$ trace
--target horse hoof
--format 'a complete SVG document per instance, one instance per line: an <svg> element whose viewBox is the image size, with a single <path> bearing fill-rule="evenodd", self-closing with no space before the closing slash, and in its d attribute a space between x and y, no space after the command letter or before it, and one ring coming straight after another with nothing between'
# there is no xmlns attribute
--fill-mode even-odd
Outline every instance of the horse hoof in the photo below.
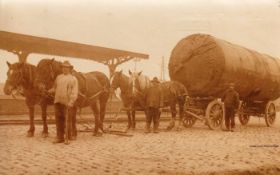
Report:
<svg viewBox="0 0 280 175"><path fill-rule="evenodd" d="M173 126L167 126L166 130L169 131L173 129L175 127Z"/></svg>
<svg viewBox="0 0 280 175"><path fill-rule="evenodd" d="M27 135L27 137L34 137L34 132L28 132Z"/></svg>
<svg viewBox="0 0 280 175"><path fill-rule="evenodd" d="M136 126L135 122L133 125L132 123L132 129L135 130Z"/></svg>
<svg viewBox="0 0 280 175"><path fill-rule="evenodd" d="M73 140L72 141L77 139L77 136L73 136L69 138L69 140Z"/></svg>
<svg viewBox="0 0 280 175"><path fill-rule="evenodd" d="M104 133L103 125L101 125L100 124L99 129Z"/></svg>
<svg viewBox="0 0 280 175"><path fill-rule="evenodd" d="M100 128L100 130L102 133L106 133L105 132L103 128Z"/></svg>
<svg viewBox="0 0 280 175"><path fill-rule="evenodd" d="M48 132L46 133L47 132L42 132L42 137L44 138L48 137Z"/></svg>
<svg viewBox="0 0 280 175"><path fill-rule="evenodd" d="M179 126L175 129L178 131L180 131L184 129L180 126Z"/></svg>
<svg viewBox="0 0 280 175"><path fill-rule="evenodd" d="M94 131L93 136L97 137L101 137L102 135L103 134L99 132L95 132Z"/></svg>

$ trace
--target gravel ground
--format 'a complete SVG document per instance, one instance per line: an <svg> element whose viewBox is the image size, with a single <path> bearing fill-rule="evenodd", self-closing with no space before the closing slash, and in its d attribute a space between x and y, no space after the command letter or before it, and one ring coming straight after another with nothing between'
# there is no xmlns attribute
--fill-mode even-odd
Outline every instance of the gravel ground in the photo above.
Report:
<svg viewBox="0 0 280 175"><path fill-rule="evenodd" d="M167 132L163 130L168 124L166 121L161 123L161 132L157 134L152 133L148 134L144 134L144 123L138 123L136 130L127 132L133 136L127 137L110 134L105 134L101 137L93 137L91 132L79 132L77 140L71 142L70 145L51 143L55 135L55 125L49 125L50 133L48 138L42 138L40 134L42 127L41 125L37 126L34 138L26 138L27 125L4 125L0 126L0 174L16 174L20 175L27 174L53 175L62 174L149 174L209 174L214 175L219 174L223 175L240 174L280 174L280 120L279 117L273 127L269 128L265 126L264 119L252 118L247 127L237 124L236 132L211 131L202 123L198 122L193 127L188 129L184 128L180 130L175 129ZM114 123L113 128L120 130L125 128L126 123ZM80 130L84 129L83 125L79 125Z"/></svg>

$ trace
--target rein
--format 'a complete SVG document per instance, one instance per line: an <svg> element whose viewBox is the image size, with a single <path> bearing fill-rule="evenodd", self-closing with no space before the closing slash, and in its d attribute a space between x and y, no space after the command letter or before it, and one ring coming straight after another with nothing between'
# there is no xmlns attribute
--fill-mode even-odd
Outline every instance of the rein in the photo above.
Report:
<svg viewBox="0 0 280 175"><path fill-rule="evenodd" d="M87 96L88 88L87 84L88 84L85 76L81 73L77 73L77 75L80 75L83 79L85 82L85 90L84 94L85 93L84 95L79 89L78 95L80 95L83 99L82 105L85 101L88 101L93 99L97 97L102 93L106 91L105 90L106 88L104 87L96 93L89 97ZM98 81L100 83L97 78L96 81Z"/></svg>
<svg viewBox="0 0 280 175"><path fill-rule="evenodd" d="M52 64L49 64L50 71L51 75L51 79L54 80L55 76Z"/></svg>
<svg viewBox="0 0 280 175"><path fill-rule="evenodd" d="M39 78L37 75L35 82L41 83L47 85L52 83L50 82L54 82L56 77L55 74L55 73L52 63L48 63L47 66L48 70L47 68L48 71L44 71L49 73L47 74L50 74L50 78L48 77L47 79L43 79L45 78L40 76Z"/></svg>
<svg viewBox="0 0 280 175"><path fill-rule="evenodd" d="M21 86L25 88L27 88L31 86L29 85L33 86L33 80L32 67L31 65L27 65L27 68L24 64L24 68L23 66L22 70L18 71L20 72L20 76L18 77L21 77L17 80L15 81L17 82L15 87L18 89L20 85ZM27 74L25 73L28 73L28 77L24 76ZM25 70L28 69L28 72Z"/></svg>
<svg viewBox="0 0 280 175"><path fill-rule="evenodd" d="M130 90L130 84L128 80L127 84L125 81L125 83L121 83L121 80L126 81L125 77L126 78L129 78L122 74L121 75L118 79L118 80L120 84L120 85L115 88L114 89L113 85L111 86L114 90L118 88L122 89L121 90L121 93L124 94L128 94Z"/></svg>
<svg viewBox="0 0 280 175"><path fill-rule="evenodd" d="M95 98L102 93L105 92L105 88L103 88L103 89L99 91L90 97L88 97L84 94L79 91L78 94L84 98L86 100L90 100Z"/></svg>

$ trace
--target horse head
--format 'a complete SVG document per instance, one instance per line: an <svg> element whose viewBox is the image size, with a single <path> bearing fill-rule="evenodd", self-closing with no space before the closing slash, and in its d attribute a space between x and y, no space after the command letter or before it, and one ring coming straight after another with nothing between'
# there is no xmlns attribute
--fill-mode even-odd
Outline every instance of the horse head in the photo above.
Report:
<svg viewBox="0 0 280 175"><path fill-rule="evenodd" d="M132 85L132 84L128 76L122 73L122 69L121 71L115 72L111 78L110 82L111 90L112 91L114 91L119 88L120 89L122 93L131 93Z"/></svg>
<svg viewBox="0 0 280 175"><path fill-rule="evenodd" d="M61 72L62 74L62 69L61 62L56 61L54 58L52 59L43 59L38 63L36 71L35 86L39 91L41 94L45 94L47 91L49 89L53 87L56 78Z"/></svg>
<svg viewBox="0 0 280 175"><path fill-rule="evenodd" d="M8 68L9 68L7 72L7 79L4 86L4 93L8 95L10 95L14 92L17 91L21 91L23 87L26 82L26 79L24 74L25 72L25 64L27 63L16 63L12 64L8 62L7 61Z"/></svg>
<svg viewBox="0 0 280 175"><path fill-rule="evenodd" d="M110 79L110 86L112 91L116 90L116 89L120 88L121 84L122 76L122 71L116 71Z"/></svg>
<svg viewBox="0 0 280 175"><path fill-rule="evenodd" d="M143 91L150 86L150 81L148 77L142 74L142 70L141 72L131 72L129 69L130 80L132 83L132 93L134 97L138 97L136 96L143 94Z"/></svg>

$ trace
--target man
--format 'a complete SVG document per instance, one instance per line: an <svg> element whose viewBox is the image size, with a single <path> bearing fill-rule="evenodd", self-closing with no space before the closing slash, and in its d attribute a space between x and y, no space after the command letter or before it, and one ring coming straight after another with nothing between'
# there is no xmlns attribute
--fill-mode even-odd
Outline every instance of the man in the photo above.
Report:
<svg viewBox="0 0 280 175"><path fill-rule="evenodd" d="M151 82L151 85L147 90L145 94L146 113L146 133L150 133L151 132L150 127L152 120L153 122L153 131L154 133L158 133L159 119L160 115L160 111L159 111L161 100L161 96L160 83L156 76L155 76Z"/></svg>
<svg viewBox="0 0 280 175"><path fill-rule="evenodd" d="M235 114L235 110L238 109L239 103L239 95L234 89L234 84L230 82L229 87L226 91L223 97L222 98L223 103L224 101L225 113L225 123L227 130L233 132L235 127L235 122L234 118Z"/></svg>
<svg viewBox="0 0 280 175"><path fill-rule="evenodd" d="M55 115L57 131L57 137L54 143L60 143L64 142L64 136L65 130L64 132L65 124L65 115L68 114L69 119L68 126L72 127L72 132L68 131L69 139L75 139L77 135L76 124L76 118L75 116L77 108L74 104L78 96L78 82L76 78L76 77L71 74L73 67L68 61L64 61L62 64L62 72L64 72L56 77L55 83L53 88L49 90L49 94L50 93L54 92L55 94L54 102L55 110Z"/></svg>

